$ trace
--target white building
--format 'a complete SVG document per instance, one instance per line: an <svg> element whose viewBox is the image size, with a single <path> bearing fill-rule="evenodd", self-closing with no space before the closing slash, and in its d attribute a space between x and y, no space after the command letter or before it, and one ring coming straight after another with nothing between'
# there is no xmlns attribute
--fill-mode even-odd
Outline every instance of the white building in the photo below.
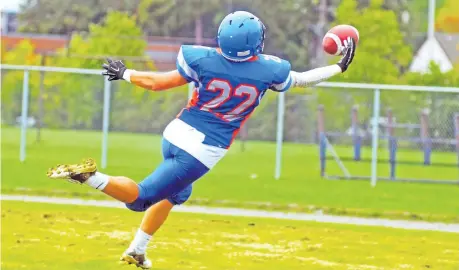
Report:
<svg viewBox="0 0 459 270"><path fill-rule="evenodd" d="M0 1L0 30L2 34L5 34L9 32L15 32L17 29L17 15L20 9L20 5L24 3L26 1L22 0L4 0Z"/></svg>
<svg viewBox="0 0 459 270"><path fill-rule="evenodd" d="M459 63L459 34L435 33L434 38L426 40L417 52L410 66L410 71L415 72L425 73L429 72L429 65L431 61L435 62L439 65L441 72L446 72L452 69L454 65Z"/></svg>

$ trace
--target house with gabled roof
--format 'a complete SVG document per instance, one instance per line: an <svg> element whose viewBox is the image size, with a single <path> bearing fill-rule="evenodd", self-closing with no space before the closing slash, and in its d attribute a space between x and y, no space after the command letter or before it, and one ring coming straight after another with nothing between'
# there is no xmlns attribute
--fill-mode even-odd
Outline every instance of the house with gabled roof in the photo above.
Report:
<svg viewBox="0 0 459 270"><path fill-rule="evenodd" d="M429 67L431 60L438 64L442 72L447 72L451 70L455 64L459 64L459 34L439 33L435 33L434 38L428 38L421 46L415 55L409 69L412 72L416 72L425 73L429 72Z"/></svg>

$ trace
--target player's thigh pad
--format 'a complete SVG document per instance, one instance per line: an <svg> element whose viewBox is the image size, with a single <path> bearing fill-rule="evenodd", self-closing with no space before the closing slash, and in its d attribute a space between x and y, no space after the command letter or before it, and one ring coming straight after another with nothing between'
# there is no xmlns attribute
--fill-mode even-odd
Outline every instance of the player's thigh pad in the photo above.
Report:
<svg viewBox="0 0 459 270"><path fill-rule="evenodd" d="M191 196L191 184L210 170L198 160L186 152L170 143L166 140L163 140L163 154L166 159L162 162L156 170L142 181L139 185L139 196L137 200L130 204L126 204L128 208L134 211L145 211L150 206L166 198L174 204L179 204L184 202Z"/></svg>
<svg viewBox="0 0 459 270"><path fill-rule="evenodd" d="M168 197L167 196L168 201L175 205L179 205L184 203L188 200L191 195L192 191L192 185L189 185L182 190ZM173 158L177 150L177 147L172 144L166 139L163 138L162 143L162 151L163 157L164 159Z"/></svg>

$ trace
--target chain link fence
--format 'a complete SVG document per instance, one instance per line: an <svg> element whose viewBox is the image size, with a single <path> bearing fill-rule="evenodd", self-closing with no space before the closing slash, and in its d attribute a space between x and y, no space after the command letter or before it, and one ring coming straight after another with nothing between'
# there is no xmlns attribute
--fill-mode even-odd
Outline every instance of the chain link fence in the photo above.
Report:
<svg viewBox="0 0 459 270"><path fill-rule="evenodd" d="M284 143L316 144L322 147L321 134L325 135L328 144L335 150L334 155L326 157L343 163L345 167L353 168L349 173L353 175L368 177L372 174L369 163L373 158L373 152L384 167L377 176L393 179L408 179L414 175L418 178L436 179L440 177L432 167L442 166L442 177L459 180L458 164L459 152L459 93L455 88L432 88L435 92L428 87L424 91L396 90L382 91L377 101L372 90L359 88L360 84L339 84L340 89L318 88L311 92L288 91L281 100L278 93L269 92L239 135L239 139L245 141L262 141ZM58 129L89 130L136 133L161 134L167 124L186 106L189 92L188 85L169 91L152 93L123 82L108 83L96 70L90 70L15 66L15 70L9 70L7 65L3 65L2 88L2 125L36 127L38 141L41 135L41 128ZM24 96L28 101L27 119L23 123ZM338 174L344 168L332 165L328 174ZM284 116L279 118L279 108L283 108ZM325 83L320 85L333 87L337 84ZM376 132L378 145L373 144ZM279 156L282 148L276 148ZM24 95L24 89L28 90L28 95ZM377 123L376 129L372 123Z"/></svg>
<svg viewBox="0 0 459 270"><path fill-rule="evenodd" d="M29 71L29 105L28 118L30 127L61 129L102 130L102 122L104 99L104 81L103 76L71 73L62 73L46 71ZM188 97L188 86L168 91L152 93L124 82L112 82L110 88L111 92L110 103L110 130L123 132L161 134L166 125L186 106ZM314 143L316 138L315 121L315 95L287 94L286 99L285 129L284 138L286 142L307 143ZM240 136L242 140L276 141L277 102L277 93L268 93L246 125ZM23 86L24 71L10 70L4 70L2 75L2 98L3 102L2 111L2 124L20 126L21 107Z"/></svg>
<svg viewBox="0 0 459 270"><path fill-rule="evenodd" d="M381 91L379 102L378 119L374 118L375 101L373 92L365 89L338 89L334 91L329 89L319 89L317 93L318 97L317 118L320 133L324 134L327 141L322 147L334 150L325 156L323 160L332 160L324 175L344 177L353 176L360 178L368 178L371 173L370 161L372 162L374 123L377 122L378 142L377 154L378 164L378 175L381 179L396 180L459 180L459 132L458 128L459 118L459 93L441 92L429 92L428 86L426 91L395 90Z"/></svg>

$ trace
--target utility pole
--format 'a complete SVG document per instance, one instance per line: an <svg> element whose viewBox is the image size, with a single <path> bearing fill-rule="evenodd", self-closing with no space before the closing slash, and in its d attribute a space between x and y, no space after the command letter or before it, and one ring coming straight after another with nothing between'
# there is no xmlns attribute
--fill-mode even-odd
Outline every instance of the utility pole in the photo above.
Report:
<svg viewBox="0 0 459 270"><path fill-rule="evenodd" d="M319 6L319 10L317 26L316 46L315 61L315 66L317 67L325 65L325 61L324 54L322 46L322 40L325 34L325 27L327 23L327 0L320 0Z"/></svg>
<svg viewBox="0 0 459 270"><path fill-rule="evenodd" d="M44 103L44 84L45 72L40 70L39 96L38 94L38 110L37 125L36 142L40 142L41 140L41 130L43 126L44 110L43 101ZM46 61L47 53L45 52L41 54L41 66L46 66Z"/></svg>
<svg viewBox="0 0 459 270"><path fill-rule="evenodd" d="M203 23L202 19L203 15L202 13L199 13L195 19L195 44L198 45L203 45ZM202 1L200 0L199 3L200 6L203 5Z"/></svg>
<svg viewBox="0 0 459 270"><path fill-rule="evenodd" d="M227 0L227 6L228 12L226 13L229 13L233 11L233 1L231 0Z"/></svg>
<svg viewBox="0 0 459 270"><path fill-rule="evenodd" d="M436 0L429 0L428 17L428 39L433 39L435 34L435 16Z"/></svg>

